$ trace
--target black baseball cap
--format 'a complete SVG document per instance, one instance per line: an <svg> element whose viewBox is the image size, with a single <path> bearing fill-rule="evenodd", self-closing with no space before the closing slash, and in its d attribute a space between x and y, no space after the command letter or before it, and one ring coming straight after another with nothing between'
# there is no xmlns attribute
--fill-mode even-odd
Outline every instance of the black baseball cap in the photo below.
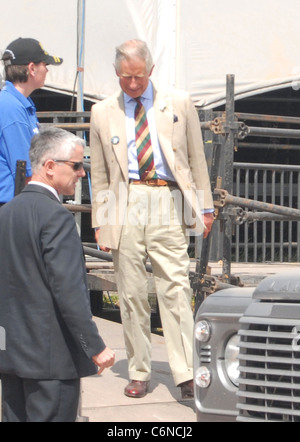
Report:
<svg viewBox="0 0 300 442"><path fill-rule="evenodd" d="M27 65L32 62L37 64L44 61L47 65L62 65L63 59L59 57L49 55L47 51L45 51L40 42L34 39L30 38L19 38L12 42L6 49L3 54L2 59L6 64L22 66L23 65Z"/></svg>

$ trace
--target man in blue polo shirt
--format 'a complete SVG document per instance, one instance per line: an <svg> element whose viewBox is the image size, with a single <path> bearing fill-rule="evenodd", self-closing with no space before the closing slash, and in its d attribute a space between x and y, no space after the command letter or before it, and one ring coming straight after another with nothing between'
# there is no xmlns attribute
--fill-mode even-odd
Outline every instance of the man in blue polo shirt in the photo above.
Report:
<svg viewBox="0 0 300 442"><path fill-rule="evenodd" d="M5 68L6 83L0 94L0 206L10 201L14 196L15 187L16 165L18 160L26 161L26 176L28 181L31 176L31 166L29 158L29 150L32 137L39 132L39 126L37 118L35 105L29 96L35 90L43 87L45 82L49 64L54 65L60 65L63 61L61 58L50 56L42 47L38 41L30 38L19 38L11 43L5 51L2 57Z"/></svg>

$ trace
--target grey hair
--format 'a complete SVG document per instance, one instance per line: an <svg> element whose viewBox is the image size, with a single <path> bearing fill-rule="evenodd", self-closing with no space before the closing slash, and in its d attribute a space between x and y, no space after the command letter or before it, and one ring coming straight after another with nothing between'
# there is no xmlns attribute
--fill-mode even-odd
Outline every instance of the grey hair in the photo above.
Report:
<svg viewBox="0 0 300 442"><path fill-rule="evenodd" d="M146 43L141 40L135 39L133 40L129 40L125 42L116 48L115 65L117 72L121 71L120 70L120 65L123 60L129 60L136 57L141 59L146 62L146 67L149 74L153 66L153 59L150 51Z"/></svg>
<svg viewBox="0 0 300 442"><path fill-rule="evenodd" d="M85 147L85 141L82 139L67 131L53 127L47 128L42 128L40 132L33 137L29 154L31 163L32 171L35 172L39 171L47 160L51 159L62 160L70 160L72 155L77 145Z"/></svg>

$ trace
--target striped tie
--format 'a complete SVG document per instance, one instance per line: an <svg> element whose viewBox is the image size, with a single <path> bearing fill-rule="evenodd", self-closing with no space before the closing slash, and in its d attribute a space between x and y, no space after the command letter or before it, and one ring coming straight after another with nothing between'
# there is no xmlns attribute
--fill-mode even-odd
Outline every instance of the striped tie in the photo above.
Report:
<svg viewBox="0 0 300 442"><path fill-rule="evenodd" d="M137 104L135 110L135 121L136 143L138 161L140 178L143 181L147 181L153 179L157 179L154 161L153 152L148 124L145 109L141 102L140 98L136 98Z"/></svg>

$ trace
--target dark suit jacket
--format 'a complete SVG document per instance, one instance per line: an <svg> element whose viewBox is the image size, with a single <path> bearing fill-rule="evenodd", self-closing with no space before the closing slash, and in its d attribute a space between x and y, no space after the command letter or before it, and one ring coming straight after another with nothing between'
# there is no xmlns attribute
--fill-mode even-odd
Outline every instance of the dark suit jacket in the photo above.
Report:
<svg viewBox="0 0 300 442"><path fill-rule="evenodd" d="M37 379L53 379L68 380L95 374L96 370L91 358L105 349L105 345L92 318L89 301L84 258L81 243L72 214L62 206L55 196L48 190L40 186L31 184L15 199L0 209L0 325L6 332L6 351L0 351L0 373L13 374L22 378Z"/></svg>

